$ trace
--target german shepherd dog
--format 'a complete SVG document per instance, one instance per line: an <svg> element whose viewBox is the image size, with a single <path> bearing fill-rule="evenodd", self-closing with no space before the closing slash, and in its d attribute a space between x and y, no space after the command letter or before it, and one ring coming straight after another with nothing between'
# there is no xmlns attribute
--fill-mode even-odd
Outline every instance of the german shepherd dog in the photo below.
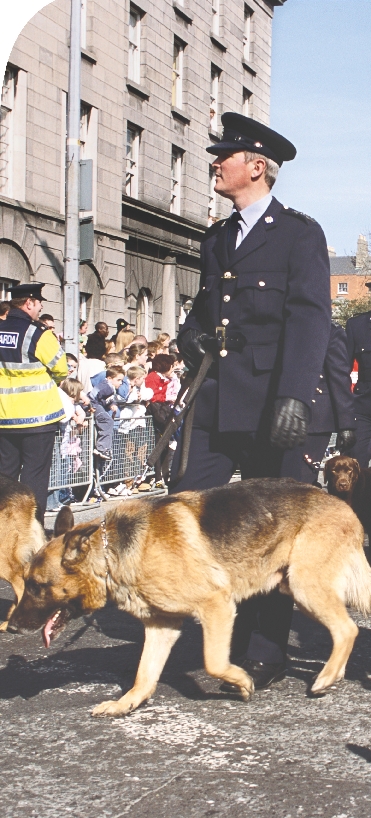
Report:
<svg viewBox="0 0 371 818"><path fill-rule="evenodd" d="M106 701L94 708L93 716L121 716L130 712L152 695L171 649L180 634L183 616L194 616L203 627L205 668L209 674L237 686L243 699L247 700L253 691L253 681L243 669L230 663L229 654L236 603L258 593L267 593L276 587L292 596L300 609L327 627L334 639L331 656L311 688L317 695L342 678L358 629L347 613L346 603L367 613L371 607L371 571L363 552L363 528L350 507L316 488L290 480L255 479L205 491L189 491L168 497L122 502L106 515L106 519L79 525L50 542L34 557L27 576L23 598L10 620L19 629L33 630L42 627L45 646L62 630L68 619L103 607L108 600L142 620L145 627L145 643L133 688L117 701Z"/></svg>
<svg viewBox="0 0 371 818"><path fill-rule="evenodd" d="M23 484L4 476L0 475L0 577L12 585L16 599L8 611L7 618L0 626L0 631L7 630L9 618L23 594L25 570L34 554L45 544L46 540L44 530L36 518L37 506L35 497L31 490Z"/></svg>

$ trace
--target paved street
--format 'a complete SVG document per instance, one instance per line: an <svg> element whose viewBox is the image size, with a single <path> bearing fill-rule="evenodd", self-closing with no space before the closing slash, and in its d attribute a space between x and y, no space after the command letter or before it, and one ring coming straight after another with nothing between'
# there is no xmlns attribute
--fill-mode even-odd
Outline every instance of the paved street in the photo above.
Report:
<svg viewBox="0 0 371 818"><path fill-rule="evenodd" d="M153 700L130 716L119 720L95 720L90 717L92 706L107 698L117 697L132 685L143 641L141 625L127 615L109 607L95 615L72 623L47 652L38 633L30 635L0 634L0 710L2 722L2 814L8 818L99 818L103 816L141 818L165 818L202 816L298 818L369 818L371 811L371 745L370 722L371 696L371 622L356 616L361 631L348 668L347 679L321 699L310 699L306 692L309 681L328 655L330 644L326 632L296 611L290 643L290 665L288 678L271 689L256 694L248 704L219 693L217 682L207 677L202 668L202 642L200 626L187 621L181 641L174 648ZM0 583L0 616L4 615L12 591L5 583Z"/></svg>

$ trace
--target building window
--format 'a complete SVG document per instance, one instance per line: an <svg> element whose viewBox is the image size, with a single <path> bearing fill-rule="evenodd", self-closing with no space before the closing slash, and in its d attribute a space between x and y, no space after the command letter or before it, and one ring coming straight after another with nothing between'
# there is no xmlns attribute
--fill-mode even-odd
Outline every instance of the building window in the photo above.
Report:
<svg viewBox="0 0 371 818"><path fill-rule="evenodd" d="M11 292L10 294L9 288L15 284L16 282L4 279L0 279L0 300L3 301L9 301L11 298Z"/></svg>
<svg viewBox="0 0 371 818"><path fill-rule="evenodd" d="M89 318L90 307L91 295L86 293L80 292L80 320L88 322Z"/></svg>
<svg viewBox="0 0 371 818"><path fill-rule="evenodd" d="M128 78L139 84L140 84L140 36L141 16L139 11L132 5L130 6L129 27L129 51L128 74Z"/></svg>
<svg viewBox="0 0 371 818"><path fill-rule="evenodd" d="M26 123L27 101L27 72L7 65L4 77L1 100L0 115L0 193L6 196L25 201L26 159Z"/></svg>
<svg viewBox="0 0 371 818"><path fill-rule="evenodd" d="M252 101L253 97L252 92L245 88L243 88L243 110L242 112L244 116L251 117L252 115Z"/></svg>
<svg viewBox="0 0 371 818"><path fill-rule="evenodd" d="M212 33L219 36L220 30L220 0L212 0Z"/></svg>
<svg viewBox="0 0 371 818"><path fill-rule="evenodd" d="M2 94L0 114L0 192L11 197L12 180L13 158L12 146L13 144L13 113L16 82L16 71L8 67L5 73Z"/></svg>
<svg viewBox="0 0 371 818"><path fill-rule="evenodd" d="M348 292L348 283L346 282L342 282L344 283L338 283L338 294L347 294Z"/></svg>
<svg viewBox="0 0 371 818"><path fill-rule="evenodd" d="M244 6L244 26L243 49L243 57L246 62L250 62L252 59L252 22L253 12L246 3Z"/></svg>
<svg viewBox="0 0 371 818"><path fill-rule="evenodd" d="M129 196L133 198L138 198L138 192L139 188L138 181L139 159L140 136L141 132L140 129L132 125L128 124L127 130L126 149L126 167L125 190L125 195Z"/></svg>
<svg viewBox="0 0 371 818"><path fill-rule="evenodd" d="M218 116L219 94L219 84L221 72L220 69L213 65L211 67L211 77L210 100L210 131L218 131Z"/></svg>
<svg viewBox="0 0 371 818"><path fill-rule="evenodd" d="M183 70L184 44L176 38L174 39L173 60L172 85L172 106L181 109L183 105Z"/></svg>
<svg viewBox="0 0 371 818"><path fill-rule="evenodd" d="M181 294L180 299L179 326L183 325L188 315L191 310L193 305L193 301L191 297L182 295Z"/></svg>
<svg viewBox="0 0 371 818"><path fill-rule="evenodd" d="M210 163L209 168L209 193L208 216L208 226L211 226L216 220L216 194L214 189L215 183L215 168Z"/></svg>
<svg viewBox="0 0 371 818"><path fill-rule="evenodd" d="M80 160L92 160L92 211L84 211L84 217L88 216L90 212L95 222L97 217L97 157L98 135L98 109L81 101L80 116ZM68 107L68 95L66 95L66 103Z"/></svg>
<svg viewBox="0 0 371 818"><path fill-rule="evenodd" d="M81 48L86 50L87 44L87 4L88 0L81 0Z"/></svg>
<svg viewBox="0 0 371 818"><path fill-rule="evenodd" d="M153 298L149 289L142 288L138 295L136 310L136 333L139 335L144 335L149 341L152 337L153 333Z"/></svg>
<svg viewBox="0 0 371 818"><path fill-rule="evenodd" d="M170 212L180 215L181 207L181 191L182 173L183 151L179 148L172 146L171 173L171 191Z"/></svg>
<svg viewBox="0 0 371 818"><path fill-rule="evenodd" d="M89 127L92 107L81 102L80 117L80 159L87 159L86 153L88 146L88 139Z"/></svg>

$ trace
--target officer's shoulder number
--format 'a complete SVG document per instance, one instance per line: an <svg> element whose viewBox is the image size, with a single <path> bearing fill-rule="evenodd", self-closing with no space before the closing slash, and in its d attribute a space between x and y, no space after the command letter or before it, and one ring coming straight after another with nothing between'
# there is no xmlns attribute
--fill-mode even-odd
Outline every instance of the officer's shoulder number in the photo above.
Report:
<svg viewBox="0 0 371 818"><path fill-rule="evenodd" d="M297 218L303 221L308 224L308 223L312 223L317 224L316 220L310 216L302 212L296 210L285 205L284 204L282 212L287 215L289 215Z"/></svg>

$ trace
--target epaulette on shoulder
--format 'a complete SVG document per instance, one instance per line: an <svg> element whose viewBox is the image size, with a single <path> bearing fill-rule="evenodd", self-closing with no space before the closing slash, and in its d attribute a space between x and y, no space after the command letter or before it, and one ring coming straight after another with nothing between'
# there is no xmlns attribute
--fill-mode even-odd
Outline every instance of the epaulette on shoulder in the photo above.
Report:
<svg viewBox="0 0 371 818"><path fill-rule="evenodd" d="M310 216L294 209L289 207L289 206L284 205L283 208L282 212L288 215L290 215L300 219L306 223L313 223L317 224L316 220Z"/></svg>
<svg viewBox="0 0 371 818"><path fill-rule="evenodd" d="M208 228L205 233L205 237L209 238L210 237L214 235L225 223L228 220L225 218L226 219L221 219L217 221Z"/></svg>

